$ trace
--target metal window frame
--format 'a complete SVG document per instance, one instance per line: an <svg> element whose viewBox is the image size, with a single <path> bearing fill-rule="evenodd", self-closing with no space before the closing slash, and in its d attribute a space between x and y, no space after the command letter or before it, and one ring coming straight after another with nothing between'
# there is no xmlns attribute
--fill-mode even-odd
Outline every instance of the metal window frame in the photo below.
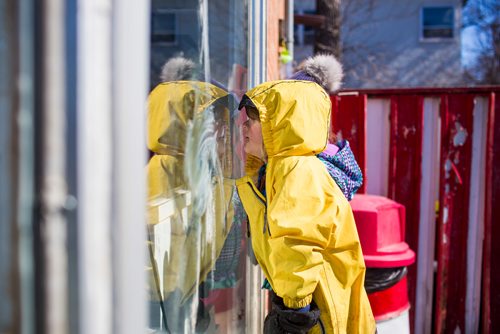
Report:
<svg viewBox="0 0 500 334"><path fill-rule="evenodd" d="M267 80L267 68L266 64L267 54L267 0L250 0L248 6L248 20L249 24L248 29L248 47L249 57L248 66L250 75L248 77L248 87L251 88Z"/></svg>
<svg viewBox="0 0 500 334"><path fill-rule="evenodd" d="M34 333L34 280L33 243L32 229L34 205L34 168L33 143L34 129L33 90L34 56L33 45L34 41L33 26L33 0L21 0L16 2L8 1L0 1L1 16L0 23L0 56L2 60L0 67L0 124L0 193L0 332Z"/></svg>
<svg viewBox="0 0 500 334"><path fill-rule="evenodd" d="M248 67L249 71L248 80L248 87L251 88L267 80L267 68L266 64L267 54L267 0L251 0L248 4L248 58ZM246 303L245 307L246 325L246 333L259 333L263 332L263 325L265 317L266 306L264 290L261 287L264 279L262 271L258 266L253 265L248 257L246 257L246 287L245 294Z"/></svg>
<svg viewBox="0 0 500 334"><path fill-rule="evenodd" d="M21 0L18 2L19 10L18 16L19 24L19 113L18 119L19 131L19 163L17 219L19 232L18 256L20 272L20 292L22 311L20 316L22 325L21 334L35 333L35 308L33 301L35 297L34 268L33 250L34 246L33 229L33 214L35 205L34 190L34 170L35 160L33 143L34 139L35 118L34 111L34 93L35 87L32 79L34 75L34 37L33 30L34 0Z"/></svg>
<svg viewBox="0 0 500 334"><path fill-rule="evenodd" d="M77 89L76 106L77 110L78 208L78 229L77 234L79 286L78 305L80 327L76 329L83 333L138 333L146 330L146 280L144 266L146 262L145 231L145 192L146 182L143 168L146 162L145 127L145 105L148 87L148 75L150 6L149 2L128 0L92 1L78 0L77 27ZM134 29L129 29L130 22L134 22Z"/></svg>

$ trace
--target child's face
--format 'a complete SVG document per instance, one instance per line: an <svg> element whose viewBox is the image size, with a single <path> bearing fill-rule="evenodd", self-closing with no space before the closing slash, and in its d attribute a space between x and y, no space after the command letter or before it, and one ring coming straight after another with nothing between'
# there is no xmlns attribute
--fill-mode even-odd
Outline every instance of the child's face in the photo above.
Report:
<svg viewBox="0 0 500 334"><path fill-rule="evenodd" d="M261 124L258 119L254 119L249 117L243 124L244 149L246 153L261 158L263 161L265 157Z"/></svg>

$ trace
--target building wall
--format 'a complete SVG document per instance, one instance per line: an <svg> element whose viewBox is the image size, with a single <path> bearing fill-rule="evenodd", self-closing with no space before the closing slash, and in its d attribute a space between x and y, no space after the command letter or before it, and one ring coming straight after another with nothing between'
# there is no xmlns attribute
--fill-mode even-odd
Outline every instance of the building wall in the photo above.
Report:
<svg viewBox="0 0 500 334"><path fill-rule="evenodd" d="M268 6L267 27L267 80L276 80L280 78L279 50L280 28L281 30L280 21L285 21L285 10L286 0L277 0L273 1L268 1L267 6Z"/></svg>
<svg viewBox="0 0 500 334"><path fill-rule="evenodd" d="M364 88L434 86L451 86L461 84L461 47L459 26L461 18L461 1L457 0L442 1L416 0L352 0L343 2L343 14L341 22L343 54L342 61L346 70L345 87ZM421 6L438 6L440 5L450 5L455 7L454 30L454 38L436 41L424 41L421 37Z"/></svg>

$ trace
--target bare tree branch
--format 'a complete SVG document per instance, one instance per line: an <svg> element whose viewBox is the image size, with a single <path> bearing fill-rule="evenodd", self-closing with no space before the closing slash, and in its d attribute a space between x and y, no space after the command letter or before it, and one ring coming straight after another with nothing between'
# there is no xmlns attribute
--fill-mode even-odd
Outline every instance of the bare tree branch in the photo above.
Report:
<svg viewBox="0 0 500 334"><path fill-rule="evenodd" d="M465 75L469 81L475 84L500 84L500 2L497 0L469 0L464 10L463 28L473 27L476 30L474 43L477 47L467 50L474 55L475 59L465 68Z"/></svg>

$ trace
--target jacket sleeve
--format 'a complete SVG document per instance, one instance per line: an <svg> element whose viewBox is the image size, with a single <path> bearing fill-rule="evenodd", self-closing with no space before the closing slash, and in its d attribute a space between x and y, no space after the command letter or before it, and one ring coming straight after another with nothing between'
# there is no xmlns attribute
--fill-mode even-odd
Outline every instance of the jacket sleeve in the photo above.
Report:
<svg viewBox="0 0 500 334"><path fill-rule="evenodd" d="M312 295L316 287L323 268L323 253L336 226L334 220L336 209L334 194L331 190L332 182L326 170L317 157L290 157L277 160L268 172L267 186L268 192L268 210L267 215L270 234L269 240L270 252L267 265L272 286L277 295L283 298L285 306L292 308L304 307L312 301Z"/></svg>

